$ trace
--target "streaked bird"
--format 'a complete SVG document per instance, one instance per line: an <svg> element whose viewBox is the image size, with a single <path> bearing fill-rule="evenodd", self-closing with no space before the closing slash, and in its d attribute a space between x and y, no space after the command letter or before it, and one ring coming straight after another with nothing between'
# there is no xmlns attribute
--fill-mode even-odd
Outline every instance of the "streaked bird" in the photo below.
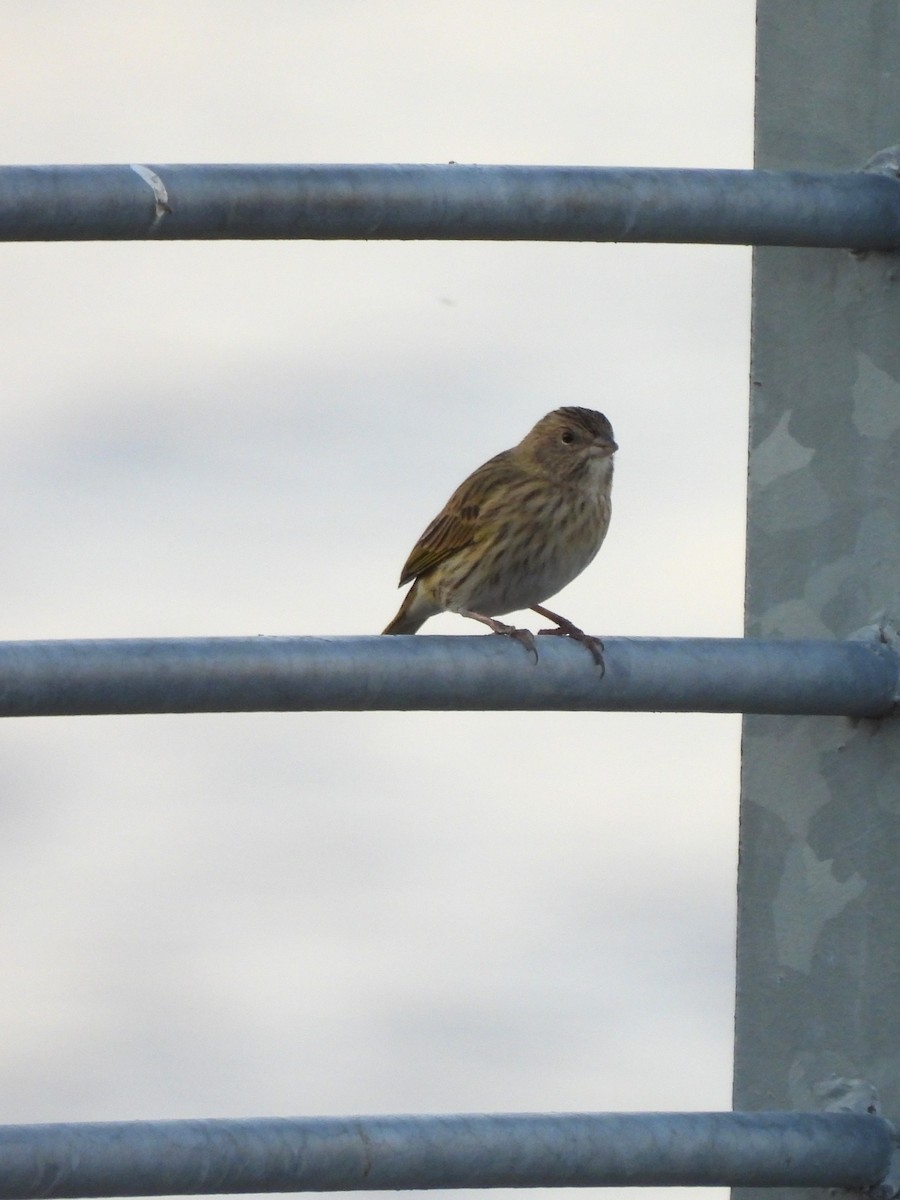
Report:
<svg viewBox="0 0 900 1200"><path fill-rule="evenodd" d="M518 445L491 458L464 480L417 541L401 573L400 586L413 583L385 634L415 634L429 617L443 611L456 612L524 643L537 656L532 632L497 621L497 616L528 608L556 625L539 633L568 636L583 643L602 667L602 643L542 605L583 571L597 553L609 528L614 455L618 447L609 421L602 413L582 407L561 407L543 417Z"/></svg>

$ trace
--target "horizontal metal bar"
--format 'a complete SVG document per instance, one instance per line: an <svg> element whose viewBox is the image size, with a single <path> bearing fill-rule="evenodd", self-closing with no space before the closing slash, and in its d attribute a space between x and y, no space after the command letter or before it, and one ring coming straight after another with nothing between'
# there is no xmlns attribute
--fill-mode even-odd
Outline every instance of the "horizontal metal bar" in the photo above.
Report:
<svg viewBox="0 0 900 1200"><path fill-rule="evenodd" d="M9 166L0 168L0 240L228 239L285 238L537 240L710 243L890 249L900 245L900 181L886 173L860 171L820 173L768 171L439 164L435 165L163 165Z"/></svg>
<svg viewBox="0 0 900 1200"><path fill-rule="evenodd" d="M523 645L501 636L450 637L429 635L410 637L155 639L86 641L0 642L0 716L26 716L163 712L380 710L585 710L738 712L882 717L893 714L897 699L900 655L879 641L768 641L745 639L680 639L610 638L605 641L605 672L581 645L559 638L537 639L538 661Z"/></svg>
<svg viewBox="0 0 900 1200"><path fill-rule="evenodd" d="M184 1121L0 1126L0 1198L69 1197L314 1191L561 1186L756 1186L860 1188L879 1184L888 1172L894 1143L892 1126L876 1115L780 1113L735 1113L487 1115Z"/></svg>

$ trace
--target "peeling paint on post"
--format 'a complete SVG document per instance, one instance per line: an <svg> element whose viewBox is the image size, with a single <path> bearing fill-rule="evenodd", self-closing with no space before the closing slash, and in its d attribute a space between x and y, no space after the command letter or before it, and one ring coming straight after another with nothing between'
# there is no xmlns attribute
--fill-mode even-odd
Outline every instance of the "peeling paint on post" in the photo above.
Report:
<svg viewBox="0 0 900 1200"><path fill-rule="evenodd" d="M879 1090L882 1115L897 1123L900 1111L900 723L827 718L751 717L745 719L741 826L734 1107L741 1110L825 1108L834 1094L836 1078L866 1080ZM900 254L860 257L834 250L761 249L755 256L746 633L750 636L843 638L872 623L889 626L900 621ZM874 152L900 141L900 7L892 0L759 0L758 13L757 167L823 169L863 165ZM743 1191L740 1197L772 1197L772 1192Z"/></svg>

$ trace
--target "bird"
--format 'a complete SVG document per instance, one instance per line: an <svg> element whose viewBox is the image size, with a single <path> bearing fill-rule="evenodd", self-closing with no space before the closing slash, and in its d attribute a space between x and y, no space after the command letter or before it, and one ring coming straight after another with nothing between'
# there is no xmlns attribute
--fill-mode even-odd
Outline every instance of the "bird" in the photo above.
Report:
<svg viewBox="0 0 900 1200"><path fill-rule="evenodd" d="M558 593L592 562L604 540L610 521L614 454L618 449L609 420L602 413L585 407L563 406L543 416L516 446L495 455L467 477L420 536L402 569L399 587L413 581L397 613L382 633L392 635L415 634L429 618L444 610L481 622L493 631L522 642L538 658L533 633L498 621L496 617L527 608L555 625L538 633L566 636L584 644L600 667L604 668L601 639L589 636L565 618L544 607L542 602Z"/></svg>

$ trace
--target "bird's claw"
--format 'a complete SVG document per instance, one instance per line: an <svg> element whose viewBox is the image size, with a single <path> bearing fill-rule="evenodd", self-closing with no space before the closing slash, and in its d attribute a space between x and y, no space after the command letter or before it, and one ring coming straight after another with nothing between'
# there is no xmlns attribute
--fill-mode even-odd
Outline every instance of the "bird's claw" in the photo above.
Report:
<svg viewBox="0 0 900 1200"><path fill-rule="evenodd" d="M584 645L591 654L596 665L601 668L601 675L605 673L605 663L603 655L604 645L601 639L585 633L577 627L568 622L563 626L538 630L538 635L568 637Z"/></svg>
<svg viewBox="0 0 900 1200"><path fill-rule="evenodd" d="M529 629L513 628L508 635L522 644L533 654L535 663L539 661L538 653L536 648L534 635Z"/></svg>
<svg viewBox="0 0 900 1200"><path fill-rule="evenodd" d="M510 626L495 620L492 627L495 634L508 637L523 644L529 652L533 654L535 663L539 661L534 634L527 629Z"/></svg>

